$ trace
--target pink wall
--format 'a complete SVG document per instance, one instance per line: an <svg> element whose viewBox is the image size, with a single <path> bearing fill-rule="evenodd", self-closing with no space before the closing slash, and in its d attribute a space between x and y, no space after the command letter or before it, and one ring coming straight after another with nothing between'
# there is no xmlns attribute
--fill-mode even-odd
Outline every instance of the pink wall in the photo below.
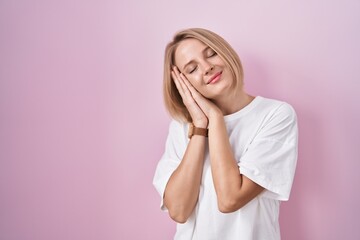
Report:
<svg viewBox="0 0 360 240"><path fill-rule="evenodd" d="M163 150L169 119L162 104L161 86L163 53L164 46L178 29L197 26L211 29L225 37L235 48L242 58L246 74L246 87L250 93L286 100L294 106L298 114L300 130L300 152L296 177L290 201L282 205L281 219L283 239L299 240L316 239L360 239L359 217L360 213L359 202L360 165L358 92L360 85L359 57L360 53L360 2L356 0L252 1L145 1L72 1L17 1L0 1L0 239L8 240L121 239L170 239L175 229L167 215L159 210L159 197L152 186L152 178L156 164Z"/></svg>

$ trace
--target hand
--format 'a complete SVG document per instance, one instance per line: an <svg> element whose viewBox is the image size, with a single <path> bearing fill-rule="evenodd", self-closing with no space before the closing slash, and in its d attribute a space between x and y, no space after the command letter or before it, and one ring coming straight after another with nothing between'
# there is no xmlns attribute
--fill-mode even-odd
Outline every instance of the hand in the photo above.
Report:
<svg viewBox="0 0 360 240"><path fill-rule="evenodd" d="M176 86L182 98L184 104L189 112L190 115L193 121L193 123L196 127L207 128L208 123L208 119L204 113L195 101L191 93L183 80L187 80L185 76L174 66L173 70L171 73Z"/></svg>
<svg viewBox="0 0 360 240"><path fill-rule="evenodd" d="M206 128L208 124L208 122L212 116L222 116L221 110L212 102L208 99L201 95L192 85L184 75L184 74L180 73L176 66L174 67L172 73L173 78L185 105L187 108L193 120L194 126Z"/></svg>

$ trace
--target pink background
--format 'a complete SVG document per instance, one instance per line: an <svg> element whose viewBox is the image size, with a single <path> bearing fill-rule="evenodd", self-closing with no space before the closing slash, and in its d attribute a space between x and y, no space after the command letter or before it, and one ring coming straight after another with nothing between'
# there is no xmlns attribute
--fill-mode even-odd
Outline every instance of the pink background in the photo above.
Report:
<svg viewBox="0 0 360 240"><path fill-rule="evenodd" d="M2 0L0 4L0 240L129 239L172 239L176 225L159 208L160 199L152 185L152 179L156 165L163 151L169 120L162 102L162 68L164 47L176 31L188 27L203 27L217 32L230 42L240 55L245 69L247 91L253 94L285 100L294 106L298 115L300 134L300 151L297 171L290 201L282 204L281 221L283 239L299 240L316 239L360 239L359 213L360 151L359 141L360 127L359 101L360 79L359 63L360 49L360 4L359 0L249 1L165 1L118 1L114 0L50 1Z"/></svg>

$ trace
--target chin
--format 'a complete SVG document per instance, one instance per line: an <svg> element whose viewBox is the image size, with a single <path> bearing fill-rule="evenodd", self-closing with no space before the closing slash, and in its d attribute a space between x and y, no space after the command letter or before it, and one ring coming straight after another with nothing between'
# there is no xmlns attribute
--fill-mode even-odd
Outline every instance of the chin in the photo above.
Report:
<svg viewBox="0 0 360 240"><path fill-rule="evenodd" d="M213 99L218 99L219 97L226 96L232 93L233 92L233 88L228 84L225 85L217 86L217 89L216 87L212 93L208 92L207 94L203 94L206 98Z"/></svg>

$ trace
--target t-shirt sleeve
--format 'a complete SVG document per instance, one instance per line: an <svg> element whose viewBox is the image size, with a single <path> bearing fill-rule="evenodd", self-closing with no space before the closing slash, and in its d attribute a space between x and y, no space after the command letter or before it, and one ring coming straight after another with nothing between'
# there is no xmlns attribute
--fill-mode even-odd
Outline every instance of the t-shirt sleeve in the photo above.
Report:
<svg viewBox="0 0 360 240"><path fill-rule="evenodd" d="M267 119L241 158L238 165L241 173L266 189L262 196L284 201L288 200L289 198L295 172L298 150L298 133L296 113L292 107L286 103L282 103Z"/></svg>
<svg viewBox="0 0 360 240"><path fill-rule="evenodd" d="M182 123L181 123L174 120L170 123L168 136L167 138L165 147L165 151L163 155L158 163L153 180L153 184L161 197L161 202L160 206L162 210L167 211L167 209L164 204L163 200L165 189L169 179L174 171L176 170L180 163L183 155L186 148L186 136L184 127Z"/></svg>

